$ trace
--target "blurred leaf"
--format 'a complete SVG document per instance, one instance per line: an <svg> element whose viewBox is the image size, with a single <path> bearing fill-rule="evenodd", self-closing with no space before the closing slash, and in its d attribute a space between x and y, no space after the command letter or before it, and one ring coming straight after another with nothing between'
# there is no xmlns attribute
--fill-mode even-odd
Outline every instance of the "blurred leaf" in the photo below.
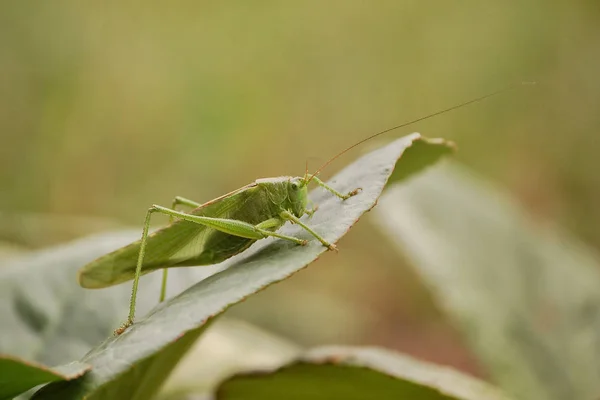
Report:
<svg viewBox="0 0 600 400"><path fill-rule="evenodd" d="M13 398L15 396L43 383L75 379L81 376L91 367L83 363L75 362L54 368L50 368L45 366L28 362L12 357L0 355L0 400Z"/></svg>
<svg viewBox="0 0 600 400"><path fill-rule="evenodd" d="M516 397L527 399L597 399L600 388L600 265L592 252L573 238L552 227L535 226L517 205L496 188L466 172L457 166L449 164L432 170L401 186L393 187L381 200L376 214L377 220L393 241L408 255L441 306L464 332L468 343L480 358L495 381Z"/></svg>
<svg viewBox="0 0 600 400"><path fill-rule="evenodd" d="M82 357L95 345L113 331L126 316L128 299L131 291L130 283L102 290L87 290L79 287L76 281L76 272L82 265L139 237L140 232L120 232L95 236L45 250L36 251L15 259L3 260L0 269L0 318L2 322L0 338L0 352L12 354L28 360L40 362L47 365L61 365ZM170 275L169 290L178 292L213 272L214 268L193 269L188 268L175 271ZM143 278L139 301L141 312L147 311L157 303L160 274L153 274Z"/></svg>
<svg viewBox="0 0 600 400"><path fill-rule="evenodd" d="M4 262L10 258L14 259L24 252L26 249L20 246L13 243L8 242L0 241L0 268Z"/></svg>
<svg viewBox="0 0 600 400"><path fill-rule="evenodd" d="M217 316L230 306L271 284L285 279L315 260L327 250L318 242L312 241L306 246L298 246L272 238L259 241L248 250L220 264L221 271L207 278L176 297L160 305L146 317L139 320L122 335L108 339L85 356L82 361L93 366L92 371L83 379L73 384L49 385L36 394L38 398L79 398L85 396L96 398L114 398L117 394L126 398L148 396L156 391L170 371L202 331L207 321ZM418 141L427 141L418 134L412 134L368 154L346 168L329 182L338 190L346 192L362 186L362 193L343 202L319 187L310 197L319 205L319 210L310 221L310 225L327 240L336 243L363 214L374 206L398 160L405 150ZM307 234L298 227L287 224L281 231L285 234L308 238ZM437 142L417 149L424 152L435 146L445 145Z"/></svg>
<svg viewBox="0 0 600 400"><path fill-rule="evenodd" d="M177 366L161 390L160 399L181 399L184 394L211 394L219 382L235 373L253 369L274 368L297 357L301 351L298 346L289 341L240 320L221 318L211 325Z"/></svg>
<svg viewBox="0 0 600 400"><path fill-rule="evenodd" d="M470 400L508 400L498 390L480 381L451 369L420 361L407 356L376 348L322 347L309 352L303 357L276 370L241 374L233 377L222 383L217 392L217 400L292 399L346 399L375 399L379 400L392 399L447 400L453 399Z"/></svg>

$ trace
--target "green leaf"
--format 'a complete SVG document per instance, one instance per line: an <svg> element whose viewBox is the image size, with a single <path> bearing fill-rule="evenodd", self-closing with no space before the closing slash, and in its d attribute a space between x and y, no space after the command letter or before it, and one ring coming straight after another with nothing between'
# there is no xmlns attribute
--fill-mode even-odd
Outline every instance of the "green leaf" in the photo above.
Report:
<svg viewBox="0 0 600 400"><path fill-rule="evenodd" d="M0 400L9 399L38 385L50 382L62 381L75 379L81 376L90 369L90 366L82 363L76 362L54 368L50 368L43 365L36 364L13 357L4 355L0 355Z"/></svg>
<svg viewBox="0 0 600 400"><path fill-rule="evenodd" d="M34 361L48 365L62 365L81 358L91 347L111 333L126 316L126 306L131 288L126 285L99 291L85 290L78 286L74 277L78 268L98 256L126 244L139 236L139 232L121 232L99 235L53 248L1 260L0 273L0 352L23 358L29 363ZM190 281L196 281L210 274L212 269L190 269L173 271L169 284L171 290L181 290L188 286ZM160 275L144 277L144 288L140 298L142 309L147 310L157 302L156 291L160 284Z"/></svg>
<svg viewBox="0 0 600 400"><path fill-rule="evenodd" d="M196 396L203 394L208 395L212 394L220 382L235 373L260 368L275 368L296 358L302 352L299 346L274 334L263 330L246 322L225 317L221 317L210 326L177 366L165 384L161 389L159 398L163 400L170 399L180 399L189 394Z"/></svg>
<svg viewBox="0 0 600 400"><path fill-rule="evenodd" d="M594 253L576 240L553 226L536 226L518 206L501 191L455 165L433 169L403 185L391 188L381 200L375 217L391 239L411 260L440 305L463 331L467 342L487 368L492 378L515 397L527 399L597 399L600 392L600 266Z"/></svg>
<svg viewBox="0 0 600 400"><path fill-rule="evenodd" d="M451 369L420 361L404 355L394 353L385 349L348 347L323 347L311 351L303 357L276 370L240 374L229 379L222 383L217 392L217 400L286 399L290 400L303 399L320 400L339 399L350 400L375 399L379 400L394 399L447 400L508 400L505 396L496 389L480 381Z"/></svg>
<svg viewBox="0 0 600 400"><path fill-rule="evenodd" d="M138 231L102 234L45 250L38 251L2 261L0 268L0 352L49 365L61 365L83 357L92 347L109 335L126 317L128 300L131 288L128 284L102 290L85 290L76 283L76 272L82 265L139 237ZM189 286L189 282L194 282L205 277L213 271L209 268L188 268L175 271L170 275L169 289L180 291ZM145 312L157 303L157 289L160 285L160 275L143 277L140 293L140 311Z"/></svg>
<svg viewBox="0 0 600 400"><path fill-rule="evenodd" d="M91 398L112 398L118 393L127 398L153 394L162 383L165 377L201 333L206 323L223 312L230 306L273 283L285 279L317 259L326 249L314 240L306 246L297 246L280 240L266 239L258 242L246 251L219 265L219 272L205 279L179 295L162 304L118 337L111 337L83 357L82 362L92 364L93 370L83 378L72 384L50 385L38 392L38 398L80 398L87 395ZM426 153L437 146L446 145L436 142L413 149L409 146L417 142L430 143L418 134L412 134L368 154L345 169L329 182L342 193L362 186L363 192L343 202L320 188L311 193L311 197L319 206L319 210L308 223L327 240L336 243L363 214L374 206L398 160L406 149ZM288 225L282 229L282 233L308 239L307 234L297 227Z"/></svg>

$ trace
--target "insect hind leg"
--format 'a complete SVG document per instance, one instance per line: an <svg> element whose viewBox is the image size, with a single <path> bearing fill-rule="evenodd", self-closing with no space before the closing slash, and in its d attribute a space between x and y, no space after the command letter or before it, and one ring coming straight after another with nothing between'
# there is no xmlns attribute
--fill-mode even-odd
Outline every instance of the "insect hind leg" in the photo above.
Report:
<svg viewBox="0 0 600 400"><path fill-rule="evenodd" d="M131 295L129 315L127 321L119 328L114 332L118 335L125 331L129 326L133 324L139 280L141 274L148 236L149 227L152 214L158 212L179 219L206 226L213 229L235 236L256 240L262 239L268 236L272 236L291 241L303 245L307 243L304 240L270 231L268 230L281 225L281 219L273 218L255 226L244 221L209 217L188 214L157 205L154 205L147 210L142 236Z"/></svg>
<svg viewBox="0 0 600 400"><path fill-rule="evenodd" d="M116 336L124 332L127 328L133 324L135 313L138 285L145 253L150 223L152 214L156 212L160 212L169 215L171 223L174 217L178 216L178 212L154 205L147 210L143 228L138 257L130 301L130 305L128 317L125 323L122 324L115 332ZM200 206L199 204L179 196L173 200L173 206L181 204L193 207ZM160 300L163 301L166 293L167 270L163 269L163 275Z"/></svg>
<svg viewBox="0 0 600 400"><path fill-rule="evenodd" d="M135 314L136 300L140 274L146 247L147 238L152 214L157 211L154 207L150 207L147 211L143 228L142 235L134 279L130 301L130 305L128 317L125 323L123 323L115 332L116 336L124 332L127 328L133 324Z"/></svg>

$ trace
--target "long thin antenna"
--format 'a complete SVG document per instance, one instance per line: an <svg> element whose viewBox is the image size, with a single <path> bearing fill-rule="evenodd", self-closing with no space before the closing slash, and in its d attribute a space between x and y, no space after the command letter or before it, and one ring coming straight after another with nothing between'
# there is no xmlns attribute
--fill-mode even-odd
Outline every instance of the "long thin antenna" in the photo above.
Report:
<svg viewBox="0 0 600 400"><path fill-rule="evenodd" d="M304 179L306 179L307 178L309 173L308 172L308 158L306 161L306 165Z"/></svg>
<svg viewBox="0 0 600 400"><path fill-rule="evenodd" d="M489 98L513 89L519 86L536 84L534 82L519 82L521 83L511 85L504 88L453 106L401 124L376 133L361 140L342 151L330 159L321 166L316 171L307 182L307 185L313 177L317 175L332 162L345 153L354 148L376 137L394 130L405 127L430 118L440 115Z"/></svg>

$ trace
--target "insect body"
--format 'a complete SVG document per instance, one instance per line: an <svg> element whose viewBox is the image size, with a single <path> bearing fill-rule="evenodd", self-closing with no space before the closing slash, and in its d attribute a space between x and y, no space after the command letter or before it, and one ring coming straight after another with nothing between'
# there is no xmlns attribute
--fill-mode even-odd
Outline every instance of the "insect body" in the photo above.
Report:
<svg viewBox="0 0 600 400"><path fill-rule="evenodd" d="M307 244L305 240L275 232L287 221L298 224L330 250L336 248L299 219L306 214L312 214L313 210L308 210L307 184L312 180L343 200L357 194L359 189L343 195L313 175L303 177L284 177L261 179L202 205L183 198L176 198L171 209L153 204L147 212L141 240L99 258L83 267L78 274L79 285L88 288L102 288L134 279L128 319L116 333L122 332L133 323L138 282L141 275L167 267L212 265L221 262L245 250L257 240L272 236L302 245ZM152 213L162 213L178 220L152 234L148 233ZM174 210L177 204L195 207L189 214ZM164 296L166 275L163 280L161 300Z"/></svg>

